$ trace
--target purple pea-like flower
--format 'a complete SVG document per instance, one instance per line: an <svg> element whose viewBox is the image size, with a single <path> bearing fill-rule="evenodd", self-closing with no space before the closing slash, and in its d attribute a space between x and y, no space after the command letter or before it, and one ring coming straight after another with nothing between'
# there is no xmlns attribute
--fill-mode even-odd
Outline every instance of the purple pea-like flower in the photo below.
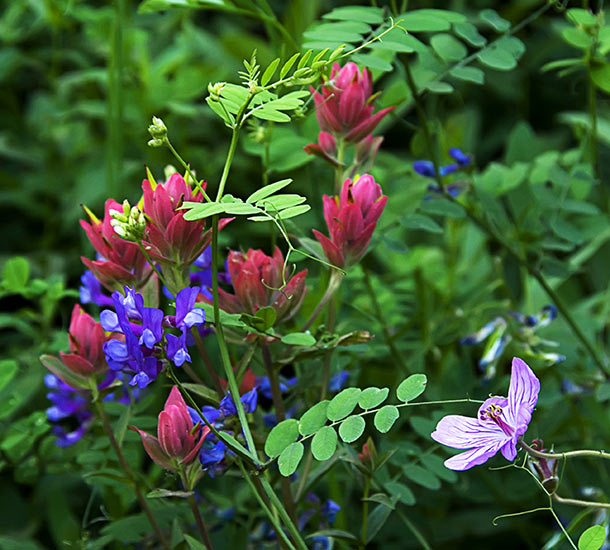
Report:
<svg viewBox="0 0 610 550"><path fill-rule="evenodd" d="M522 359L513 358L511 378L508 397L492 397L486 400L479 409L477 419L458 415L450 415L441 419L431 437L437 442L459 449L471 449L445 460L445 467L454 470L465 470L483 463L500 451L507 460L511 461L515 459L517 452L517 441L526 431L530 421L532 412L537 402L540 386L540 382L531 369Z"/></svg>

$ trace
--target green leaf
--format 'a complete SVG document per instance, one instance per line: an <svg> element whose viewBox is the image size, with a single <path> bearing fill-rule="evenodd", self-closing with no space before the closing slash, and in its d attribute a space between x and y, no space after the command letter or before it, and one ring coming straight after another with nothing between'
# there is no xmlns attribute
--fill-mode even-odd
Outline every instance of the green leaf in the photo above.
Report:
<svg viewBox="0 0 610 550"><path fill-rule="evenodd" d="M257 206L272 212L290 208L298 205L306 201L306 198L297 194L278 194L256 202Z"/></svg>
<svg viewBox="0 0 610 550"><path fill-rule="evenodd" d="M359 6L349 7L344 7L336 8L323 16L324 19L354 21L372 24L378 24L383 22L383 10L377 7Z"/></svg>
<svg viewBox="0 0 610 550"><path fill-rule="evenodd" d="M477 29L476 26L468 22L463 22L454 24L453 28L456 34L473 46L476 47L481 47L485 45L487 41L485 37L480 34Z"/></svg>
<svg viewBox="0 0 610 550"><path fill-rule="evenodd" d="M378 431L382 433L387 433L392 427L399 416L399 411L395 406L391 405L384 405L375 415L374 420L374 424Z"/></svg>
<svg viewBox="0 0 610 550"><path fill-rule="evenodd" d="M191 535L184 534L184 540L188 543L189 547L190 550L207 550L207 547L196 539L190 536Z"/></svg>
<svg viewBox="0 0 610 550"><path fill-rule="evenodd" d="M393 510L395 509L396 501L397 503L398 498L392 498L384 493L376 493L371 495L367 498L362 500L364 501L375 502L379 504L382 504ZM384 485L387 489L388 484Z"/></svg>
<svg viewBox="0 0 610 550"><path fill-rule="evenodd" d="M392 64L378 56L371 54L365 54L360 53L352 55L352 60L360 65L364 66L371 69L378 70L383 72L387 72L392 71Z"/></svg>
<svg viewBox="0 0 610 550"><path fill-rule="evenodd" d="M329 403L327 411L327 418L332 421L340 420L352 413L358 402L359 397L361 393L361 388L346 388L337 394Z"/></svg>
<svg viewBox="0 0 610 550"><path fill-rule="evenodd" d="M271 431L267 437L264 448L265 452L270 458L274 458L278 456L290 445L296 441L299 435L299 422L295 419L286 419L275 426Z"/></svg>
<svg viewBox="0 0 610 550"><path fill-rule="evenodd" d="M330 426L325 426L315 433L311 443L311 450L314 457L319 461L324 461L330 459L335 452L338 440L337 434L334 428Z"/></svg>
<svg viewBox="0 0 610 550"><path fill-rule="evenodd" d="M384 388L370 387L363 390L359 396L358 405L364 410L372 409L380 405L384 401L385 401L389 394L389 388Z"/></svg>
<svg viewBox="0 0 610 550"><path fill-rule="evenodd" d="M300 442L296 442L291 444L283 450L279 456L278 463L278 467L281 475L287 477L293 474L296 470L301 460L304 453L304 445Z"/></svg>
<svg viewBox="0 0 610 550"><path fill-rule="evenodd" d="M290 71L290 70L300 55L299 51L291 57L286 62L282 67L280 71L280 79L283 79Z"/></svg>
<svg viewBox="0 0 610 550"><path fill-rule="evenodd" d="M427 216L420 214L412 214L407 216L402 216L399 220L402 226L408 229L422 230L435 233L442 233L443 231L442 227L433 219Z"/></svg>
<svg viewBox="0 0 610 550"><path fill-rule="evenodd" d="M571 27L572 28L566 28L562 30L561 35L564 40L571 45L579 49L583 50L587 50L591 47L592 43L592 38L584 29Z"/></svg>
<svg viewBox="0 0 610 550"><path fill-rule="evenodd" d="M222 213L225 211L226 204L216 203L217 202L203 203L191 202L187 201L182 205L181 209L186 209L190 208L184 215L184 219L188 221L194 221L214 215Z"/></svg>
<svg viewBox="0 0 610 550"><path fill-rule="evenodd" d="M381 529L393 511L384 504L380 504L375 507L368 517L367 526L367 533L366 544L370 543Z"/></svg>
<svg viewBox="0 0 610 550"><path fill-rule="evenodd" d="M242 314L242 320L256 329L262 332L265 332L273 326L277 318L277 314L274 308L269 305L258 310L254 316L247 314Z"/></svg>
<svg viewBox="0 0 610 550"><path fill-rule="evenodd" d="M299 421L299 432L304 436L310 435L316 432L326 424L327 418L326 414L329 402L329 400L325 400L318 403L304 413Z"/></svg>
<svg viewBox="0 0 610 550"><path fill-rule="evenodd" d="M445 61L458 61L464 58L467 54L467 48L461 42L451 35L446 33L434 34L430 40L431 45L435 52Z"/></svg>
<svg viewBox="0 0 610 550"><path fill-rule="evenodd" d="M608 93L610 93L610 65L607 63L594 66L591 70L591 77L596 86Z"/></svg>
<svg viewBox="0 0 610 550"><path fill-rule="evenodd" d="M250 215L260 213L260 209L253 205L245 203L239 202L235 202L230 204L226 204L224 207L224 213L230 215Z"/></svg>
<svg viewBox="0 0 610 550"><path fill-rule="evenodd" d="M312 538L317 536L324 537L329 537L335 539L343 540L352 542L356 542L359 540L356 536L349 532L337 529L324 529L312 533L307 535L306 538Z"/></svg>
<svg viewBox="0 0 610 550"><path fill-rule="evenodd" d="M228 108L223 108L220 102L214 100L210 97L206 97L206 101L208 105L212 110L215 113L222 119L223 119L226 125L232 128L235 124L235 120L234 116L230 113Z"/></svg>
<svg viewBox="0 0 610 550"><path fill-rule="evenodd" d="M489 67L498 70L505 71L510 70L516 67L517 63L514 56L508 51L500 47L499 47L497 43L481 51L477 56L480 62Z"/></svg>
<svg viewBox="0 0 610 550"><path fill-rule="evenodd" d="M440 94L449 94L453 92L454 88L450 84L446 82L433 80L425 85L425 88L429 90L430 92Z"/></svg>
<svg viewBox="0 0 610 550"><path fill-rule="evenodd" d="M316 344L316 339L312 335L307 333L298 332L284 335L281 339L281 342L287 345L302 346L312 346Z"/></svg>
<svg viewBox="0 0 610 550"><path fill-rule="evenodd" d="M605 542L605 528L601 525L594 525L585 530L580 537L578 541L578 550L599 550Z"/></svg>
<svg viewBox="0 0 610 550"><path fill-rule="evenodd" d="M15 292L23 289L26 285L28 281L30 272L30 266L26 258L20 256L16 256L6 261L2 270L3 285L6 290Z"/></svg>
<svg viewBox="0 0 610 550"><path fill-rule="evenodd" d="M443 10L421 9L419 10L413 10L398 16L401 21L400 26L410 32L426 32L445 31L451 29L451 23L445 18L440 16L435 12L439 12Z"/></svg>
<svg viewBox="0 0 610 550"><path fill-rule="evenodd" d="M406 485L397 481L392 481L385 484L385 487L390 494L400 500L404 504L410 506L415 504L416 500L414 495L410 488Z"/></svg>
<svg viewBox="0 0 610 550"><path fill-rule="evenodd" d="M437 214L450 217L460 218L464 218L465 214L463 208L459 205L445 198L435 199L424 201L420 207L420 210L427 213Z"/></svg>
<svg viewBox="0 0 610 550"><path fill-rule="evenodd" d="M18 364L15 360L9 359L5 359L0 361L0 391L5 388L14 377L18 370Z"/></svg>
<svg viewBox="0 0 610 550"><path fill-rule="evenodd" d="M84 377L72 372L61 360L54 356L48 355L42 355L40 358L41 363L51 372L69 385L76 389L91 389L88 380Z"/></svg>
<svg viewBox="0 0 610 550"><path fill-rule="evenodd" d="M448 482L453 483L458 480L458 476L455 471L448 469L444 464L444 460L439 456L431 454L421 455L420 459L421 463L429 470L438 477Z"/></svg>
<svg viewBox="0 0 610 550"><path fill-rule="evenodd" d="M261 77L260 82L261 86L266 86L274 74L280 62L280 58L276 58L267 68Z"/></svg>
<svg viewBox="0 0 610 550"><path fill-rule="evenodd" d="M279 217L284 220L295 217L307 212L311 209L310 205L305 204L285 209L280 212Z"/></svg>
<svg viewBox="0 0 610 550"><path fill-rule="evenodd" d="M181 491L174 491L161 488L156 488L146 494L146 498L166 498L171 497L184 498L188 498L195 493L191 492Z"/></svg>
<svg viewBox="0 0 610 550"><path fill-rule="evenodd" d="M252 111L252 115L259 119L274 122L290 122L291 118L286 114L276 109L270 104L257 109Z"/></svg>
<svg viewBox="0 0 610 550"><path fill-rule="evenodd" d="M246 199L246 203L251 204L270 196L281 189L289 185L293 180L290 178L278 181L265 186L259 189L253 193Z"/></svg>
<svg viewBox="0 0 610 550"><path fill-rule="evenodd" d="M397 395L398 399L406 403L415 399L424 392L427 384L427 378L425 374L413 374L401 382L397 389Z"/></svg>
<svg viewBox="0 0 610 550"><path fill-rule="evenodd" d="M567 241L577 245L582 243L584 240L583 236L576 226L564 219L560 218L553 218L550 223L551 228L557 236Z"/></svg>
<svg viewBox="0 0 610 550"><path fill-rule="evenodd" d="M484 84L484 72L479 69L475 67L455 67L450 70L450 75L461 80L468 81L478 84Z"/></svg>
<svg viewBox="0 0 610 550"><path fill-rule="evenodd" d="M418 465L412 464L403 467L403 471L406 477L415 483L432 490L440 489L441 485L440 480L430 471Z"/></svg>
<svg viewBox="0 0 610 550"><path fill-rule="evenodd" d="M577 25L586 26L584 27L596 26L599 22L598 18L590 11L585 9L579 8L573 8L566 11L566 15L567 19L571 21Z"/></svg>
<svg viewBox="0 0 610 550"><path fill-rule="evenodd" d="M342 440L347 443L351 443L357 440L361 436L364 431L366 424L362 416L350 416L341 423L339 427L339 434Z"/></svg>
<svg viewBox="0 0 610 550"><path fill-rule="evenodd" d="M480 12L479 16L481 20L489 25L499 32L504 32L508 30L511 26L510 22L500 17L496 11L492 9L485 9Z"/></svg>
<svg viewBox="0 0 610 550"><path fill-rule="evenodd" d="M324 44L330 38L334 41L342 43L356 43L362 40L361 34L353 32L345 31L338 29L330 31L325 29L317 29L303 33L304 42L318 41Z"/></svg>

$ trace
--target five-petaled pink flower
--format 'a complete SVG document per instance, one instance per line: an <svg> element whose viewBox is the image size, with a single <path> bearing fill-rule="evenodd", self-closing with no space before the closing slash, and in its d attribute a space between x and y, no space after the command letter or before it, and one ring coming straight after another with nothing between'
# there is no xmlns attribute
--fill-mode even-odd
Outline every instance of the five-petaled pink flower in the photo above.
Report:
<svg viewBox="0 0 610 550"><path fill-rule="evenodd" d="M465 470L483 463L500 451L507 460L511 461L515 459L517 452L517 441L527 430L533 410L537 402L540 386L540 382L531 369L522 359L514 358L512 364L512 370L508 397L490 397L480 407L477 418L473 418L457 415L450 415L441 419L431 437L437 442L459 449L471 449L445 460L445 467L454 470Z"/></svg>
<svg viewBox="0 0 610 550"><path fill-rule="evenodd" d="M197 457L199 449L210 431L209 427L205 426L194 429L194 425L185 402L178 388L174 386L158 418L158 437L153 436L133 426L129 427L140 434L145 450L153 461L166 470L177 471L180 465L187 465L193 462Z"/></svg>
<svg viewBox="0 0 610 550"><path fill-rule="evenodd" d="M322 85L320 94L312 89L316 110L316 114L321 130L341 137L350 143L356 143L362 140L374 130L386 114L391 111L393 107L384 108L373 115L374 107L373 85L371 75L365 67L361 71L355 63L349 62L342 68L335 62L331 71L330 80Z"/></svg>
<svg viewBox="0 0 610 550"><path fill-rule="evenodd" d="M387 201L387 196L383 196L381 188L370 175L366 174L353 181L346 179L339 197L323 196L324 214L330 235L330 239L315 229L314 234L322 246L325 255L330 263L341 268L348 267L358 262L367 250L373 233Z"/></svg>

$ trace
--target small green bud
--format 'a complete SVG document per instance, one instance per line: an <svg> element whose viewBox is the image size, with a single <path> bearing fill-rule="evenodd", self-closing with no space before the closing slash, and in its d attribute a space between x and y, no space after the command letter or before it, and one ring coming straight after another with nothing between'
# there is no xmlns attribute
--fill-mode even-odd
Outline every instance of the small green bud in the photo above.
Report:
<svg viewBox="0 0 610 550"><path fill-rule="evenodd" d="M293 77L296 78L303 78L307 76L311 73L311 69L308 67L303 67L294 72Z"/></svg>
<svg viewBox="0 0 610 550"><path fill-rule="evenodd" d="M225 82L218 82L220 83L211 84L213 83L208 84L208 91L211 99L215 101L219 101L221 96L221 93L226 84Z"/></svg>
<svg viewBox="0 0 610 550"><path fill-rule="evenodd" d="M178 172L179 171L171 164L164 167L164 176L167 181L174 173Z"/></svg>
<svg viewBox="0 0 610 550"><path fill-rule="evenodd" d="M151 125L149 125L148 130L150 134L153 139L148 142L148 146L157 147L163 144L167 138L167 128L163 121L159 117L153 116Z"/></svg>
<svg viewBox="0 0 610 550"><path fill-rule="evenodd" d="M150 147L154 147L152 148L159 147L160 147L164 145L164 140L162 139L156 139L156 138L148 141L147 144Z"/></svg>
<svg viewBox="0 0 610 550"><path fill-rule="evenodd" d="M112 209L108 211L111 217L110 223L115 233L122 238L129 241L137 242L142 240L146 225L146 221L143 212L136 206L131 206L126 199L123 203L123 212Z"/></svg>
<svg viewBox="0 0 610 550"><path fill-rule="evenodd" d="M328 62L324 60L319 60L321 61L317 61L312 64L312 69L315 71L319 71L324 70Z"/></svg>

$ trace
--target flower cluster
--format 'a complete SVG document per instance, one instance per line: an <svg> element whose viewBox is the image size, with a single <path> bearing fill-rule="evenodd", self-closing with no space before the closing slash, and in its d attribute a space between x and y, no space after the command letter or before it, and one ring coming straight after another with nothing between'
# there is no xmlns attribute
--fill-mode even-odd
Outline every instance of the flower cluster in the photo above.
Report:
<svg viewBox="0 0 610 550"><path fill-rule="evenodd" d="M557 308L553 305L546 305L535 315L525 315L521 313L511 311L504 317L500 316L493 319L477 331L461 339L460 344L471 346L486 342L484 350L479 362L479 367L487 379L494 376L497 363L509 344L513 342L526 355L543 361L550 365L565 361L565 356L552 352L546 351L545 348L558 346L555 342L545 339L541 339L537 334L537 330L550 324L557 317Z"/></svg>
<svg viewBox="0 0 610 550"><path fill-rule="evenodd" d="M123 294L117 291L112 295L114 310L103 310L100 316L101 323L105 330L121 335L107 341L103 347L107 362L111 369L133 375L129 384L143 388L156 379L163 367L163 359L171 360L178 368L187 361L192 362L188 350L190 329L201 327L206 319L203 309L194 306L199 294L199 287L186 287L177 294L175 304L175 315L164 316L162 309L144 306L144 297L131 288L125 286ZM180 331L179 336L163 329L176 329Z"/></svg>
<svg viewBox="0 0 610 550"><path fill-rule="evenodd" d="M468 167L472 160L471 156L466 154L459 148L451 148L448 153L456 162L439 167L438 171L440 177L444 177L448 175L464 169ZM425 177L432 179L436 179L436 170L433 162L429 160L418 160L413 163L413 168L415 172ZM443 189L439 187L438 183L429 183L428 190L441 195L444 191L454 197L458 196L461 192L462 188L459 182L446 185Z"/></svg>

